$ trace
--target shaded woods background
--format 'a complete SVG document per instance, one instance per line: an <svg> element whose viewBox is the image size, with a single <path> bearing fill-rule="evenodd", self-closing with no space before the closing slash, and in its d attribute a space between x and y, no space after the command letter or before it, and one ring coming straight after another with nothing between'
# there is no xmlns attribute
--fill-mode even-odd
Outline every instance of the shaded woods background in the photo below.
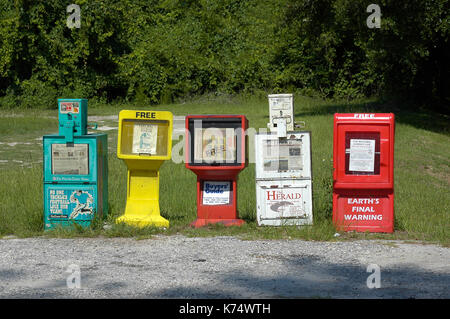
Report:
<svg viewBox="0 0 450 319"><path fill-rule="evenodd" d="M57 97L84 97L103 103L115 102L164 103L204 94L256 94L260 92L296 92L307 95L331 98L348 98L392 96L409 99L420 105L449 112L450 94L449 32L450 28L449 2L445 0L319 0L219 0L158 1L154 0L0 0L0 107L53 107ZM366 26L367 6L372 3L378 4L382 12L380 29L371 29ZM68 29L66 8L71 2L81 6L81 28Z"/></svg>

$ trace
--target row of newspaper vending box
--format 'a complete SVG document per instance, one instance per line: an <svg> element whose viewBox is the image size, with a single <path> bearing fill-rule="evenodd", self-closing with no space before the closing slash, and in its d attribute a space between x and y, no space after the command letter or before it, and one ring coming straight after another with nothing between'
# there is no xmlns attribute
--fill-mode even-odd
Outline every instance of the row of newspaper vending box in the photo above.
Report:
<svg viewBox="0 0 450 319"><path fill-rule="evenodd" d="M393 232L394 211L393 195L394 114L365 113L361 114L335 114L333 138L333 222L339 230L348 230L379 232ZM87 134L87 101L80 99L73 100L61 99L59 103L59 135L44 135L44 223L46 229L69 225L75 222L82 225L89 225L95 215L106 215L108 211L108 186L107 139L106 134ZM184 156L185 166L197 175L197 218L191 225L198 227L217 222L227 225L240 225L244 223L237 213L237 176L249 163L249 150L248 119L243 115L188 115L185 119L185 141ZM253 139L254 147L257 221L259 225L313 225L313 187L311 149L311 131L293 131L293 120L285 120L280 116L281 120L269 123L272 132L255 134ZM172 144L173 116L169 111L123 110L119 115L117 155L128 167L126 212L115 221L141 227L149 225L168 227L170 222L160 215L159 202L159 170L163 162L172 159Z"/></svg>

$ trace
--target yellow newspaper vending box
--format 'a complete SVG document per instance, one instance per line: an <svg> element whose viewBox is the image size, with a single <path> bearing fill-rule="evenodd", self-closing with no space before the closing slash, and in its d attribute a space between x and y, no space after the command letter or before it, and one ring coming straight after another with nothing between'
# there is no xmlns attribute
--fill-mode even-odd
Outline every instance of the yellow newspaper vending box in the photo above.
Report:
<svg viewBox="0 0 450 319"><path fill-rule="evenodd" d="M116 220L117 224L123 222L132 226L143 227L147 226L168 227L169 221L160 216L159 197L159 170L164 161L171 159L172 138L173 116L171 112L163 111L152 111L122 110L119 114L119 125L117 151L117 156L125 161L128 169L127 188L127 199L125 213Z"/></svg>

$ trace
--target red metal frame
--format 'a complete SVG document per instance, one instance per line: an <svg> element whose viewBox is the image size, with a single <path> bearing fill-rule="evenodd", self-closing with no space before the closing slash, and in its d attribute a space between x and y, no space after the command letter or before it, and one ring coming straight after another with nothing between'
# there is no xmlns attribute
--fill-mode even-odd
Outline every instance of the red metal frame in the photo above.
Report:
<svg viewBox="0 0 450 319"><path fill-rule="evenodd" d="M334 117L333 156L333 222L338 230L365 232L386 232L390 233L394 231L394 148L395 118L393 113L358 113L340 114L336 113ZM357 136L366 133L379 133L379 161L375 164L380 166L377 174L346 174L346 162L348 158L346 154L346 134Z"/></svg>
<svg viewBox="0 0 450 319"><path fill-rule="evenodd" d="M248 165L246 145L246 131L248 127L248 121L244 115L187 115L185 122L186 131L185 158L185 167L194 172L197 176L197 219L190 225L197 228L208 224L217 223L221 223L227 226L237 225L241 225L245 222L238 217L237 206L237 184L238 174ZM191 155L190 153L192 141L189 130L189 119L193 119L232 118L240 118L242 124L241 128L243 133L240 140L241 156L239 160L240 165L191 165L190 161ZM231 189L230 194L230 203L227 205L203 205L203 185L205 181L226 181L230 182Z"/></svg>

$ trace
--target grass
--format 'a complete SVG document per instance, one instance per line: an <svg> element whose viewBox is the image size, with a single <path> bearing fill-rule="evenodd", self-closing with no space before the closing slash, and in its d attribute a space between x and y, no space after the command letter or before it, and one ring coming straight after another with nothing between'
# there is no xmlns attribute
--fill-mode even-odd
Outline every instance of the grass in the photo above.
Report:
<svg viewBox="0 0 450 319"><path fill-rule="evenodd" d="M57 110L28 110L0 111L0 178L3 182L0 186L0 236L13 235L20 237L37 236L60 237L119 237L150 238L156 234L174 235L179 233L189 236L237 236L244 239L292 239L323 240L386 239L415 240L439 243L446 246L450 245L450 132L447 118L419 110L412 112L402 111L397 104L387 104L371 99L341 103L295 96L296 120L306 121L305 130L311 130L312 145L314 226L258 227L256 222L255 167L251 163L238 177L238 215L247 222L242 227L225 227L221 225L213 225L198 229L190 228L189 223L196 219L196 176L182 164L169 161L163 164L160 173L160 200L161 214L171 222L167 230L151 227L139 229L130 226L114 224L114 220L123 213L126 199L126 165L116 157L117 130L107 131L109 144L109 201L110 211L106 219L95 221L89 229L60 229L43 233L42 140L42 135L57 132ZM395 234L343 233L338 237L333 237L336 232L331 222L332 210L332 157L333 113L338 112L387 112L396 113L395 170ZM265 128L268 121L268 99L245 99L239 98L200 99L184 103L151 107L115 105L96 106L89 109L89 115L117 115L121 109L147 109L171 111L175 115L200 114L246 114L251 128ZM117 120L104 119L98 124L117 128ZM181 141L173 140L174 146ZM106 229L102 228L105 223L109 225ZM425 119L431 123L416 120Z"/></svg>

